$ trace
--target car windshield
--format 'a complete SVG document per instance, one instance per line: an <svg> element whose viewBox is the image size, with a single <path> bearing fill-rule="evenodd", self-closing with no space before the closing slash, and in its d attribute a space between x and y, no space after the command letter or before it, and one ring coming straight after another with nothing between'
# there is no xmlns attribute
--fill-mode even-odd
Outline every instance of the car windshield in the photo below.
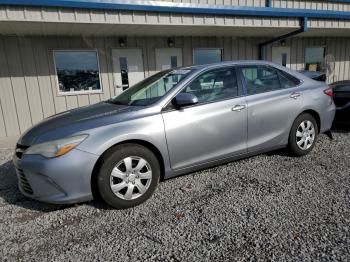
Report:
<svg viewBox="0 0 350 262"><path fill-rule="evenodd" d="M129 88L125 91L119 95L107 101L107 102L115 104L127 105L140 106L147 106L152 104L156 102L160 99L190 74L191 70L185 69L177 69L175 70L168 70L160 72L154 75L147 78L133 86Z"/></svg>

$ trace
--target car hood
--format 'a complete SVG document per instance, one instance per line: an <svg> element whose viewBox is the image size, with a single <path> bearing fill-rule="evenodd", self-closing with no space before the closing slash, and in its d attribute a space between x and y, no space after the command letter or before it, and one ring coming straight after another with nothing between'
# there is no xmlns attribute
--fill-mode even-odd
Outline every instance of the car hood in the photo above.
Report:
<svg viewBox="0 0 350 262"><path fill-rule="evenodd" d="M63 112L52 116L45 119L28 130L23 134L19 140L19 144L28 146L30 145L44 142L78 134L82 134L87 130L96 128L100 126L125 120L133 114L133 112L139 110L141 107L132 106L118 105L102 102L96 104L75 109Z"/></svg>

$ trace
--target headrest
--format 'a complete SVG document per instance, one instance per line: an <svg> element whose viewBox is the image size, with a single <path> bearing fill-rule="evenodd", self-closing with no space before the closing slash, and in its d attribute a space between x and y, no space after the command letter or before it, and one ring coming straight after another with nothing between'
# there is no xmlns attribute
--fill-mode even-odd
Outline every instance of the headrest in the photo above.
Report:
<svg viewBox="0 0 350 262"><path fill-rule="evenodd" d="M190 85L191 90L194 91L200 90L202 89L201 85L201 81L200 83L199 79L195 79Z"/></svg>

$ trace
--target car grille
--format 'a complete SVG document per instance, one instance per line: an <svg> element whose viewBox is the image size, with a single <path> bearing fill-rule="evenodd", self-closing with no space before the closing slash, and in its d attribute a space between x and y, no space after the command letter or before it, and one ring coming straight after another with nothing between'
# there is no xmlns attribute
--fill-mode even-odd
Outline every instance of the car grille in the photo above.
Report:
<svg viewBox="0 0 350 262"><path fill-rule="evenodd" d="M25 192L32 195L33 193L33 191L24 173L23 174L23 170L17 168L17 170L16 168L19 184L20 186L23 190Z"/></svg>
<svg viewBox="0 0 350 262"><path fill-rule="evenodd" d="M18 144L17 143L15 153L18 158L21 159L24 151L28 148L30 147L28 146L26 146Z"/></svg>

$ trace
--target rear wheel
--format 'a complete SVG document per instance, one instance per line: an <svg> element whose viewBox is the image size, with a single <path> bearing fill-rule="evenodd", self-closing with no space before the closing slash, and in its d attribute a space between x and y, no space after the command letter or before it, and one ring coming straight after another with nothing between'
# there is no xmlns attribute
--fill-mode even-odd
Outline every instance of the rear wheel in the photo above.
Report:
<svg viewBox="0 0 350 262"><path fill-rule="evenodd" d="M292 154L296 156L302 156L308 154L313 148L316 142L318 135L318 127L316 122L313 116L307 113L304 113L297 117L297 118L294 122L290 132L289 139L289 148Z"/></svg>
<svg viewBox="0 0 350 262"><path fill-rule="evenodd" d="M151 150L136 144L123 144L115 148L113 152L105 156L97 178L97 185L100 195L105 202L115 208L127 208L135 206L147 200L154 192L158 184L160 176L160 168L158 160Z"/></svg>

